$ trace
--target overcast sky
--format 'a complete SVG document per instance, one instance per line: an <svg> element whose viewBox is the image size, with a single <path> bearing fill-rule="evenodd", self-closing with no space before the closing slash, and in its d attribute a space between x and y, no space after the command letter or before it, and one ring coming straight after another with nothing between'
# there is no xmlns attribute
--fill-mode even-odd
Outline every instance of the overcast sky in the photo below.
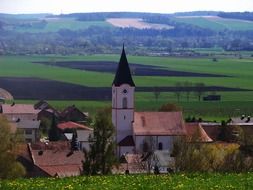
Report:
<svg viewBox="0 0 253 190"><path fill-rule="evenodd" d="M143 12L170 13L188 11L204 10L225 11L253 11L253 0L0 0L0 13L51 13L58 14L62 13L85 12L97 12L120 11Z"/></svg>

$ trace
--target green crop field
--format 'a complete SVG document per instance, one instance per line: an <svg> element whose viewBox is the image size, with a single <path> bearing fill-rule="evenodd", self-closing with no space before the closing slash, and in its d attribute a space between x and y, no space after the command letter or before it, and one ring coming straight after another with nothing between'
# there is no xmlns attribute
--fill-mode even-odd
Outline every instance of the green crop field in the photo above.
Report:
<svg viewBox="0 0 253 190"><path fill-rule="evenodd" d="M207 86L217 86L237 88L253 90L253 58L249 57L240 59L228 57L219 57L217 62L213 62L211 57L203 58L190 58L158 57L128 56L128 60L131 68L131 63L160 66L169 70L182 71L201 73L225 75L224 77L198 77L142 76L133 76L136 86L174 86L178 82L190 82L194 83L203 82ZM65 56L54 56L0 56L0 76L9 77L35 77L59 81L93 87L110 87L114 76L114 73L105 73L58 67L53 64L57 61L113 61L118 62L120 55L113 55ZM136 108L138 111L145 110L157 110L163 104L169 102L175 103L182 107L186 117L189 115L196 115L200 117L212 118L226 118L237 115L244 114L252 115L253 109L253 91L239 91L235 92L215 92L223 97L221 102L199 102L195 94L191 92L189 103L185 94L181 95L178 103L174 92L162 92L157 101L152 92L147 93L137 92L135 96ZM107 105L110 105L110 101L99 101L95 104L91 101L79 100L81 101L53 101L52 104L57 107L62 108L68 105L74 104L83 110L94 113L97 108ZM46 65L31 63L34 61L48 61L52 63L50 66ZM205 94L210 94L210 91Z"/></svg>
<svg viewBox="0 0 253 190"><path fill-rule="evenodd" d="M123 175L101 176L79 177L65 178L61 179L53 178L40 178L28 179L8 180L4 180L0 181L0 189L9 190L53 190L70 190L93 189L91 190L100 189L141 189L145 190L152 189L190 190L188 189L201 190L244 190L253 188L253 173L226 173L222 174L216 173L199 173L185 174L181 174L165 175Z"/></svg>
<svg viewBox="0 0 253 190"><path fill-rule="evenodd" d="M35 33L52 32L56 32L62 29L67 30L73 30L71 31L79 30L83 30L89 28L90 26L105 27L113 27L112 25L104 21L78 21L74 19L70 18L62 19L63 18L59 19L55 18L56 19L46 19L46 23L45 27L41 28L36 27L36 24L32 24L28 27L18 27L12 28L14 27L9 27L6 29L12 30L16 30L14 31L22 33L24 32ZM39 20L35 20L29 21L25 20L22 22L29 23L37 23L41 21Z"/></svg>
<svg viewBox="0 0 253 190"><path fill-rule="evenodd" d="M253 30L253 22L249 21L240 20L230 19L225 19L218 17L175 17L177 18L172 18L176 21L194 25L204 28L207 28L218 31L227 29L232 30L242 30L240 31L249 30Z"/></svg>

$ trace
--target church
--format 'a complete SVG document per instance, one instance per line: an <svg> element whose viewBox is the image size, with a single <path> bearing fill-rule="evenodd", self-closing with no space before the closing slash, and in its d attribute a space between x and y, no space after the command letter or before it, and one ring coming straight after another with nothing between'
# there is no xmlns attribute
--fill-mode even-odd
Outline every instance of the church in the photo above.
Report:
<svg viewBox="0 0 253 190"><path fill-rule="evenodd" d="M158 150L166 150L171 152L173 148L173 143L176 137L186 135L186 132L183 119L182 112L135 112L134 101L135 88L135 84L133 80L127 59L124 47L123 48L117 70L112 85L112 122L115 128L116 133L115 138L117 145L117 156L119 157L124 154L128 153L135 154L141 154L147 152Z"/></svg>

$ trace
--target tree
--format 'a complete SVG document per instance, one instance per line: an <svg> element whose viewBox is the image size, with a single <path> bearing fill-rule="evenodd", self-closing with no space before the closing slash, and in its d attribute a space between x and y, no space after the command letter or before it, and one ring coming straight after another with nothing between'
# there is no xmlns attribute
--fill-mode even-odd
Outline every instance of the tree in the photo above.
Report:
<svg viewBox="0 0 253 190"><path fill-rule="evenodd" d="M187 81L185 82L184 83L184 90L186 94L187 101L189 102L189 100L191 92L192 83L191 83Z"/></svg>
<svg viewBox="0 0 253 190"><path fill-rule="evenodd" d="M174 94L175 92L175 94L177 98L178 103L179 102L181 94L181 89L182 85L181 82L177 82L175 85L175 89L176 87Z"/></svg>
<svg viewBox="0 0 253 190"><path fill-rule="evenodd" d="M204 90L205 84L203 83L196 83L195 86L195 92L197 96L199 101L201 100L201 96L205 93L205 88Z"/></svg>
<svg viewBox="0 0 253 190"><path fill-rule="evenodd" d="M0 116L0 138L2 143L0 145L0 179L3 178L14 178L21 177L25 175L25 170L23 166L18 162L16 160L17 152L18 148L17 143L18 145L17 137L18 133L12 135L10 127L7 120L2 116Z"/></svg>
<svg viewBox="0 0 253 190"><path fill-rule="evenodd" d="M199 172L214 171L218 172L219 171L233 171L234 165L238 164L238 161L234 161L226 163L228 156L235 157L239 149L239 145L232 143L225 146L223 144L215 143L200 143L196 142L193 138L197 138L193 136L190 143L186 137L180 137L175 141L173 150L172 154L175 158L175 166L177 171Z"/></svg>
<svg viewBox="0 0 253 190"><path fill-rule="evenodd" d="M160 89L158 87L154 87L154 92L153 90L154 96L156 100L157 101L161 93Z"/></svg>
<svg viewBox="0 0 253 190"><path fill-rule="evenodd" d="M48 136L50 141L57 141L61 138L60 137L59 131L57 127L57 122L58 124L56 116L54 115L52 119L51 126L49 130Z"/></svg>
<svg viewBox="0 0 253 190"><path fill-rule="evenodd" d="M77 137L77 133L75 129L72 134L73 134L71 142L71 149L74 150L78 150L78 144Z"/></svg>
<svg viewBox="0 0 253 190"><path fill-rule="evenodd" d="M159 109L158 111L160 112L164 112L177 111L181 111L181 108L176 105L177 104L168 103L167 104L163 104Z"/></svg>
<svg viewBox="0 0 253 190"><path fill-rule="evenodd" d="M94 133L92 138L91 136L89 140L91 143L89 152L84 151L85 155L85 161L83 164L83 168L84 174L91 175L89 174L94 175L99 173L103 174L107 174L111 173L112 166L116 163L115 147L115 140L114 136L115 132L114 127L111 120L111 109L107 108L106 108L97 112L96 117L95 115Z"/></svg>
<svg viewBox="0 0 253 190"><path fill-rule="evenodd" d="M45 117L43 117L39 120L41 120L40 127L39 126L40 131L43 136L46 135L48 135L50 128L52 124L50 123L53 122L49 119Z"/></svg>

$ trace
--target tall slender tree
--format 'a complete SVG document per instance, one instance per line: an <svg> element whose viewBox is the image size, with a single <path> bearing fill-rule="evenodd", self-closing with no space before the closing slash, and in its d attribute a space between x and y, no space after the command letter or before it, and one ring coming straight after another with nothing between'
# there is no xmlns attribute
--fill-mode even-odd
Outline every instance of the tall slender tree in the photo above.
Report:
<svg viewBox="0 0 253 190"><path fill-rule="evenodd" d="M114 127L111 120L111 109L107 108L106 108L97 112L95 119L94 130L94 136L90 138L91 145L90 147L90 151L88 152L85 151L85 161L83 165L84 174L93 175L100 173L103 174L108 174L110 173L113 166L116 162L115 145L115 140L114 136L115 132Z"/></svg>
<svg viewBox="0 0 253 190"><path fill-rule="evenodd" d="M18 162L17 163L16 159L18 148L17 134L11 133L11 130L7 120L2 116L0 114L0 138L2 143L0 143L0 179L3 178L12 178L21 177L25 174L25 170L23 166Z"/></svg>
<svg viewBox="0 0 253 190"><path fill-rule="evenodd" d="M48 136L50 141L58 141L60 138L59 129L58 131L57 124L58 122L56 116L54 115L52 119L51 126L49 130Z"/></svg>

